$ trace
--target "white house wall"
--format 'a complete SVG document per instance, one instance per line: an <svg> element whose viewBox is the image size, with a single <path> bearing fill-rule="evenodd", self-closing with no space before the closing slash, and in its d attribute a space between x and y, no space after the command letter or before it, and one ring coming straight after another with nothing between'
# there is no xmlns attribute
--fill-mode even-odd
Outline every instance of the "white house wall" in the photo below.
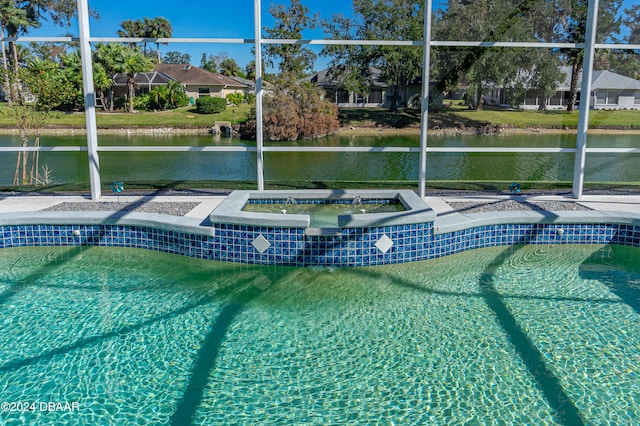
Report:
<svg viewBox="0 0 640 426"><path fill-rule="evenodd" d="M636 91L630 90L624 90L619 92L618 97L618 102L616 105L604 104L599 104L594 102L593 108L598 110L615 109L640 109L640 104L634 104L635 100L635 95Z"/></svg>

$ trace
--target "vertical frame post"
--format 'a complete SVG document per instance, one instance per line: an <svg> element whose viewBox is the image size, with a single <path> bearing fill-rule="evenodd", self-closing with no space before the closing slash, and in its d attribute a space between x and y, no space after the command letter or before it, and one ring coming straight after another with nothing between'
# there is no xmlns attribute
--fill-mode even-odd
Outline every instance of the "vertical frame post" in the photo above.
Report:
<svg viewBox="0 0 640 426"><path fill-rule="evenodd" d="M262 47L261 32L261 0L254 0L254 20L255 42L255 75L256 98L256 136L257 158L257 182L259 191L264 191L264 164L263 141L263 127L262 100L263 96L262 65Z"/></svg>
<svg viewBox="0 0 640 426"><path fill-rule="evenodd" d="M95 96L93 80L92 55L89 41L90 37L88 5L87 0L77 0L78 15L79 35L84 101L87 138L88 157L91 194L91 199L96 200L101 197L101 187L98 151L97 130L95 104Z"/></svg>
<svg viewBox="0 0 640 426"><path fill-rule="evenodd" d="M421 114L420 141L419 191L420 198L425 196L426 186L427 154L426 150L428 142L428 118L430 83L431 26L432 8L432 0L426 0L424 4L423 58L422 71L422 91Z"/></svg>
<svg viewBox="0 0 640 426"><path fill-rule="evenodd" d="M582 75L578 129L576 144L576 153L574 169L573 188L573 196L577 199L581 199L583 190L586 159L587 137L588 130L589 112L591 105L591 85L595 52L597 21L599 0L589 0L586 30L583 66Z"/></svg>

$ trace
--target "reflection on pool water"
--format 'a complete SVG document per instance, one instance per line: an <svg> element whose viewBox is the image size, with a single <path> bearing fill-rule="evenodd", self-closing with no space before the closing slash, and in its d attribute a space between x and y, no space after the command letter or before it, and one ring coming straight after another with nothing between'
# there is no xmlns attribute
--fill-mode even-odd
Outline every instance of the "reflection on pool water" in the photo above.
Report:
<svg viewBox="0 0 640 426"><path fill-rule="evenodd" d="M638 424L640 420L640 249L620 246L559 246L545 245L481 249L430 261L377 267L340 269L272 267L222 263L141 250L100 247L43 247L0 250L0 376L0 394L4 401L78 402L78 411L1 412L0 422L34 424L311 424L468 424Z"/></svg>

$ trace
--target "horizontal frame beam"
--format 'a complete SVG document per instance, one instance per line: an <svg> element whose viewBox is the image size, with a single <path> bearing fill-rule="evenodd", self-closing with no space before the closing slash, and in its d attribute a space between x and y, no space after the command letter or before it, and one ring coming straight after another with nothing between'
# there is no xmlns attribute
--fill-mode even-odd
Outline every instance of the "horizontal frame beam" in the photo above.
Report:
<svg viewBox="0 0 640 426"><path fill-rule="evenodd" d="M257 147L236 146L99 146L97 151L106 152L257 152ZM263 152L358 152L381 153L420 153L420 147L315 147L269 146L263 148ZM426 148L425 152L434 153L576 153L576 148L557 147L535 148L489 147L435 147L431 146ZM0 152L77 152L88 151L86 146L41 146L39 147L0 147ZM640 154L640 148L611 148L601 147L599 148L587 148L587 152L594 153Z"/></svg>
<svg viewBox="0 0 640 426"><path fill-rule="evenodd" d="M180 43L213 44L255 44L255 40L250 38L208 38L204 37L158 38L124 37L90 37L89 43ZM326 39L261 39L261 44L317 45L383 46L423 46L423 40L380 40ZM506 42L484 41L456 41L434 40L428 44L433 47L513 47L536 48L572 48L581 49L585 48L585 43L559 43L537 42ZM44 37L25 36L21 37L0 37L0 42L41 42L74 43L79 42L79 37ZM616 44L600 43L595 45L595 49L640 50L640 44Z"/></svg>

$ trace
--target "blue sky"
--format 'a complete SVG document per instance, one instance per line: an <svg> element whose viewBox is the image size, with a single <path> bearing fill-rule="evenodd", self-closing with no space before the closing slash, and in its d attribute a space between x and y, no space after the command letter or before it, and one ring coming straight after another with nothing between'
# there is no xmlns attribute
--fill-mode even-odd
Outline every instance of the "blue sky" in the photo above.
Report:
<svg viewBox="0 0 640 426"><path fill-rule="evenodd" d="M151 18L161 16L167 18L172 24L174 37L254 38L254 0L236 0L229 2L216 2L209 0L185 0L180 7L177 1L158 0L154 1L146 0L89 0L89 7L99 13L100 19L90 19L90 29L92 37L116 37L121 22L128 19L141 19L146 16ZM193 65L199 65L203 53L210 54L226 53L233 58L243 67L252 60L251 45L213 44L192 44L177 43L166 46L160 46L161 54L173 50L190 54ZM327 18L336 13L351 14L350 2L342 0L322 0L306 3L312 13L319 13L322 18ZM78 35L77 24L73 23L70 29L56 27L46 24L40 29L30 31L29 35L38 36L58 36L67 33ZM274 1L262 1L263 12L262 16L263 26L271 26L273 21L267 10ZM321 33L309 33L309 37L321 37Z"/></svg>
<svg viewBox="0 0 640 426"><path fill-rule="evenodd" d="M174 37L254 38L253 17L254 0L236 0L229 2L223 2L207 0L185 0L181 2L162 0L89 0L89 7L96 10L100 15L100 20L92 19L90 23L91 35L95 37L116 37L121 22L128 19L141 19L146 16L151 18L161 16L167 18L172 24ZM190 54L192 64L199 65L202 54L213 54L226 53L237 61L242 68L252 59L251 45L174 43L168 46L160 46L161 54L174 50ZM330 18L332 14L340 13L351 15L351 2L347 0L315 0L303 2L312 12L320 14L321 19ZM68 29L45 24L40 30L30 31L29 35L38 36L58 36L69 32L77 36L77 22ZM262 13L263 26L271 26L274 22L267 11L270 5L277 3L289 3L288 0L271 1L262 0ZM629 8L640 0L625 0L623 8ZM310 38L322 38L321 31L304 35ZM315 69L322 69L327 61L320 58Z"/></svg>

